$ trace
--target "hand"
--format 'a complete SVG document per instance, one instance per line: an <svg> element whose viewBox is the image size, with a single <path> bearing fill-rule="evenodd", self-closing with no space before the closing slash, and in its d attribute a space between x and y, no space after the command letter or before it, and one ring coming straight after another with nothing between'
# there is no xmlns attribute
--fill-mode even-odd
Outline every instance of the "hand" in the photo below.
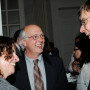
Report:
<svg viewBox="0 0 90 90"><path fill-rule="evenodd" d="M80 73L80 71L79 62L75 60L72 64L72 67L73 71Z"/></svg>

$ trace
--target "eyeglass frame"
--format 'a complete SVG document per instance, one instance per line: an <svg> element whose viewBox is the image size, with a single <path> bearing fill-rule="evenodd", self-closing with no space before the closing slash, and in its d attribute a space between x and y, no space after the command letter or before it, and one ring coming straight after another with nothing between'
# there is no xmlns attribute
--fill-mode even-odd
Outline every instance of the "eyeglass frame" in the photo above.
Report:
<svg viewBox="0 0 90 90"><path fill-rule="evenodd" d="M35 34L35 35L28 37L24 37L24 39L27 38L31 38L35 40L37 40L39 37L43 39L45 38L45 35L43 34L39 35Z"/></svg>
<svg viewBox="0 0 90 90"><path fill-rule="evenodd" d="M85 21L87 21L90 17L89 15L89 17L85 18L87 19L81 20L81 24L85 26Z"/></svg>

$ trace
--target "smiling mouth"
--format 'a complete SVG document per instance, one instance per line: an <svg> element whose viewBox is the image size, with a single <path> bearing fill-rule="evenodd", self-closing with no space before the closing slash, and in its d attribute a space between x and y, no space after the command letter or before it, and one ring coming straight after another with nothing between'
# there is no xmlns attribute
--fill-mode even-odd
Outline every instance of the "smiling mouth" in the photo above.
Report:
<svg viewBox="0 0 90 90"><path fill-rule="evenodd" d="M86 34L86 36L90 36L90 32Z"/></svg>
<svg viewBox="0 0 90 90"><path fill-rule="evenodd" d="M42 47L42 45L41 44L37 44L36 47Z"/></svg>

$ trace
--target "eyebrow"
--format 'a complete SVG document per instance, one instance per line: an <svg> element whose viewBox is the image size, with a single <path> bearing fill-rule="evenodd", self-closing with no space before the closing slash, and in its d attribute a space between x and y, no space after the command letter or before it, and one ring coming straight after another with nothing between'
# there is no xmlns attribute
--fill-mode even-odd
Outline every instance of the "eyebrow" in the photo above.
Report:
<svg viewBox="0 0 90 90"><path fill-rule="evenodd" d="M82 23L86 20L84 19L83 19L79 21L83 22Z"/></svg>
<svg viewBox="0 0 90 90"><path fill-rule="evenodd" d="M84 23L87 19L83 18L79 20L82 22L80 23Z"/></svg>

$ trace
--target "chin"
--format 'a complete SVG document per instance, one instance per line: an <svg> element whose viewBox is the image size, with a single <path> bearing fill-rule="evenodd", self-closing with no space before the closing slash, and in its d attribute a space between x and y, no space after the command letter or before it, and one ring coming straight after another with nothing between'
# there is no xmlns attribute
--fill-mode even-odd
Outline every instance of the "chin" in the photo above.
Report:
<svg viewBox="0 0 90 90"><path fill-rule="evenodd" d="M13 70L12 69L11 74L14 74L15 72L15 70Z"/></svg>
<svg viewBox="0 0 90 90"><path fill-rule="evenodd" d="M43 49L39 49L38 51L37 49L37 52L42 53L43 51Z"/></svg>
<svg viewBox="0 0 90 90"><path fill-rule="evenodd" d="M43 50L39 52L40 53L44 52L43 51Z"/></svg>

